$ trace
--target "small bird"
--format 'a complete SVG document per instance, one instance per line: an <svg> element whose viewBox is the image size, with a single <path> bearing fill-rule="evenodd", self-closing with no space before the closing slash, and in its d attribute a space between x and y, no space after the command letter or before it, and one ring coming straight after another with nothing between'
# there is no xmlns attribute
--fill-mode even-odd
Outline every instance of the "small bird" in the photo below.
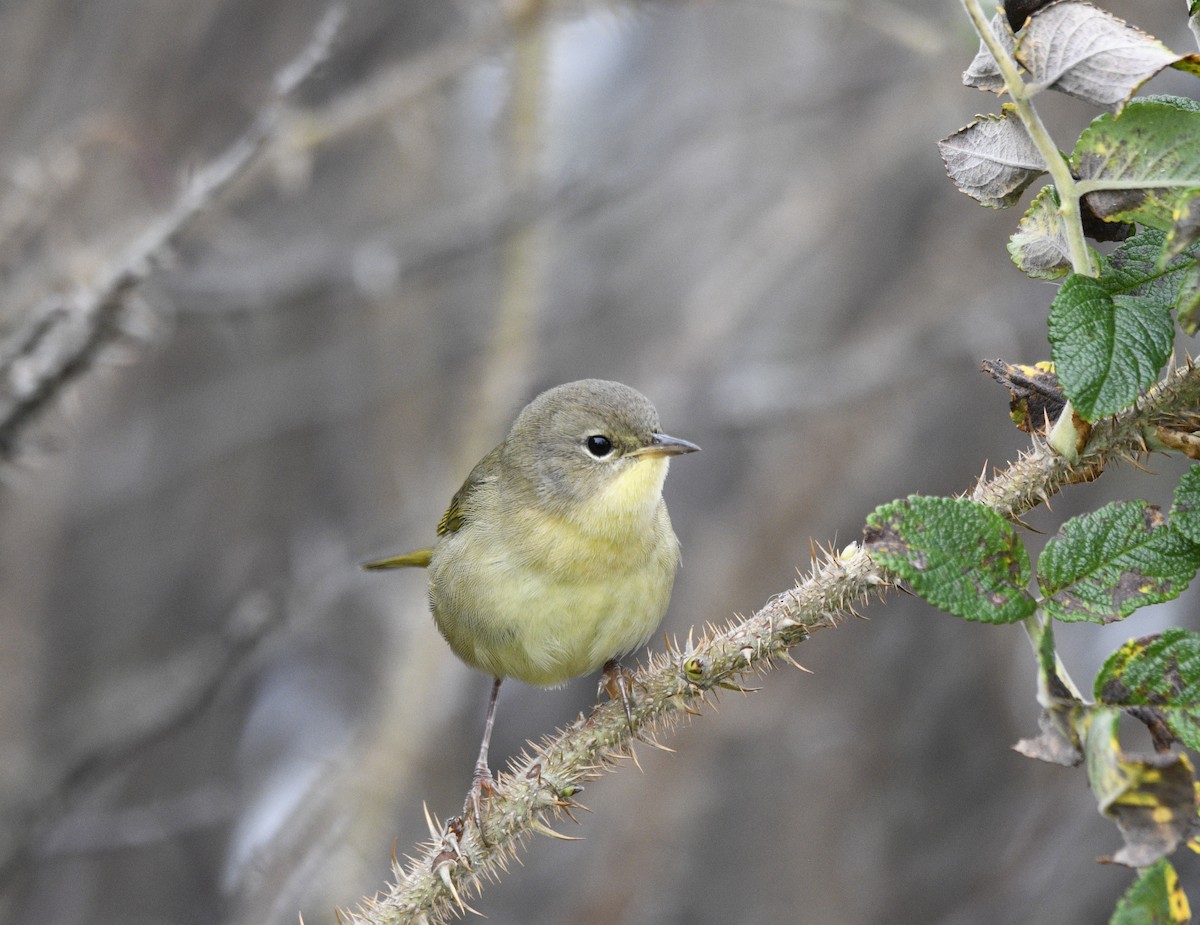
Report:
<svg viewBox="0 0 1200 925"><path fill-rule="evenodd" d="M499 687L506 676L537 686L552 687L604 667L606 685L612 697L618 691L629 714L625 677L617 659L646 644L667 609L680 556L662 492L670 457L700 450L694 443L662 434L654 406L638 391L617 382L589 379L560 385L540 394L521 411L507 437L472 469L439 522L435 546L364 564L367 569L426 567L429 571L428 599L437 628L461 661L493 677L483 738L468 799L479 823L479 793L495 788L487 761Z"/></svg>

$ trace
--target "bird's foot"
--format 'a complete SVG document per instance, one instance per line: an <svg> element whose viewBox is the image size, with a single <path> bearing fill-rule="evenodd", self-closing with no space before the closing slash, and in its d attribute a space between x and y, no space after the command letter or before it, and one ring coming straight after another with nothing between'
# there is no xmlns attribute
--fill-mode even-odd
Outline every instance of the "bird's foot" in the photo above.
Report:
<svg viewBox="0 0 1200 925"><path fill-rule="evenodd" d="M620 664L616 659L611 659L604 665L599 685L598 694L602 691L607 693L610 700L620 700L631 732L633 731L632 704L633 673Z"/></svg>
<svg viewBox="0 0 1200 925"><path fill-rule="evenodd" d="M483 826L482 801L499 792L496 782L486 763L478 763L474 771L472 784L464 804L463 815L469 815L474 820L481 839L486 843Z"/></svg>

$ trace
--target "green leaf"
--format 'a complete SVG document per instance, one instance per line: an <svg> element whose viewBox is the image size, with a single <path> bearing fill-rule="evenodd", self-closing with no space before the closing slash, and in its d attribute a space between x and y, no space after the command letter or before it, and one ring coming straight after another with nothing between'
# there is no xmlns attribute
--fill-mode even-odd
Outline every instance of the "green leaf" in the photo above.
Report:
<svg viewBox="0 0 1200 925"><path fill-rule="evenodd" d="M1095 681L1095 696L1102 702L1118 705L1200 706L1200 634L1180 628L1171 628L1160 633L1127 642L1107 659Z"/></svg>
<svg viewBox="0 0 1200 925"><path fill-rule="evenodd" d="M1081 135L1071 156L1071 165L1092 210L1108 221L1132 221L1168 232L1173 227L1175 210L1200 187L1200 104L1188 99L1158 96L1133 100L1118 117L1107 113L1097 118ZM1120 189L1103 188L1108 184L1121 185Z"/></svg>
<svg viewBox="0 0 1200 925"><path fill-rule="evenodd" d="M1101 703L1116 706L1141 708L1139 717L1148 722L1162 722L1176 738L1190 748L1200 749L1200 635L1177 627L1157 634L1127 642L1107 659L1094 683L1094 694Z"/></svg>
<svg viewBox="0 0 1200 925"><path fill-rule="evenodd" d="M1196 815L1197 801L1194 772L1190 761L1184 753L1125 754L1121 751L1117 734L1120 710L1099 708L1094 710L1084 736L1084 746L1088 776L1101 813L1117 823L1126 844L1111 857L1112 862L1134 867L1147 867L1173 851L1189 831Z"/></svg>
<svg viewBox="0 0 1200 925"><path fill-rule="evenodd" d="M1103 261L1101 275L1115 291L1150 297L1168 309L1177 305L1189 269L1195 266L1196 258L1194 254L1182 254L1168 257L1168 237L1158 230L1146 229L1128 238Z"/></svg>
<svg viewBox="0 0 1200 925"><path fill-rule="evenodd" d="M969 620L991 623L1009 623L1021 620L1033 613L1037 605L1026 589L1031 571L1029 556L1010 524L998 514L970 500L914 496L878 507L868 518L865 543L872 558L904 579L915 593L934 606Z"/></svg>
<svg viewBox="0 0 1200 925"><path fill-rule="evenodd" d="M1081 275L1072 275L1064 282L1052 303L1049 318L1049 334L1054 362L1065 392L1080 415L1091 422L1124 409L1133 403L1141 389L1154 382L1172 347L1174 328L1168 311L1155 299L1113 292L1104 281Z"/></svg>
<svg viewBox="0 0 1200 925"><path fill-rule="evenodd" d="M1081 416L1090 421L1125 408L1135 400L1139 391L1154 382L1173 345L1174 330L1169 311L1184 298L1196 258L1188 253L1164 261L1165 235L1148 229L1127 239L1109 256L1102 259L1100 278L1072 274L1062 285L1051 306L1048 331L1056 367L1066 393Z"/></svg>
<svg viewBox="0 0 1200 925"><path fill-rule="evenodd" d="M1187 227L1188 217L1180 215L1176 226L1167 234L1149 228L1125 241L1102 265L1108 271L1116 274L1114 284L1157 299L1160 303L1175 310L1181 327L1189 336L1196 332L1191 316L1200 304L1200 273L1198 269L1195 242L1191 241L1181 251L1175 246L1186 239L1196 231ZM1197 199L1189 199L1181 206L1190 214L1196 211Z"/></svg>
<svg viewBox="0 0 1200 925"><path fill-rule="evenodd" d="M1200 543L1200 465L1192 465L1182 477L1175 490L1170 515L1171 527L1194 543Z"/></svg>
<svg viewBox="0 0 1200 925"><path fill-rule="evenodd" d="M1179 883L1178 875L1169 861L1164 858L1149 867L1141 870L1138 877L1118 902L1109 925L1185 925L1192 919L1189 902Z"/></svg>
<svg viewBox="0 0 1200 925"><path fill-rule="evenodd" d="M1096 511L1067 521L1058 534L1047 543L1038 562L1039 587L1045 598L1041 606L1050 617L1065 621L1114 622L1143 606L1176 598L1187 586L1200 564L1200 548L1167 526L1159 508L1140 501L1114 502Z"/></svg>

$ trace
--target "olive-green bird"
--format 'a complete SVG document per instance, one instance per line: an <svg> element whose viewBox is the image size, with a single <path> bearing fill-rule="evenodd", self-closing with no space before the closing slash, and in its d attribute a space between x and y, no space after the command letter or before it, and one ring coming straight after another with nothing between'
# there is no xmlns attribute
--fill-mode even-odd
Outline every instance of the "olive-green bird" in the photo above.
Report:
<svg viewBox="0 0 1200 925"><path fill-rule="evenodd" d="M437 627L459 659L495 678L469 802L478 810L479 790L492 787L488 751L497 695L504 677L549 688L603 667L611 689L627 695L617 659L646 644L666 612L679 560L679 546L661 493L670 457L699 450L696 444L660 433L659 418L652 404L636 390L617 382L591 379L560 385L541 394L522 410L505 439L473 468L439 522L435 546L366 564L364 568L428 567L429 601Z"/></svg>

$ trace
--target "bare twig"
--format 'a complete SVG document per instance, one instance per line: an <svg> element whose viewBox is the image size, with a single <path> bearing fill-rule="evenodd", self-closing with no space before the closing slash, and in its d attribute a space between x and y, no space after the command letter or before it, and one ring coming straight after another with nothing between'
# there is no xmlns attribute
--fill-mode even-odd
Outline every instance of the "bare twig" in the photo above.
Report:
<svg viewBox="0 0 1200 925"><path fill-rule="evenodd" d="M94 366L102 349L122 337L122 319L131 292L153 272L154 268L194 220L255 162L258 155L278 130L288 105L287 100L325 61L345 14L344 7L336 4L322 17L305 49L275 76L273 96L248 129L217 157L195 173L175 203L88 282L70 293L47 297L0 345L0 458L13 458L26 426L59 398L65 388Z"/></svg>
<svg viewBox="0 0 1200 925"><path fill-rule="evenodd" d="M287 124L274 140L275 155L285 159L305 153L392 118L409 106L428 97L468 71L491 53L501 48L513 37L512 24L506 17L494 15L464 38L454 42L440 45L380 71L362 84L319 107L290 113ZM487 16L492 10L474 10L477 16Z"/></svg>

